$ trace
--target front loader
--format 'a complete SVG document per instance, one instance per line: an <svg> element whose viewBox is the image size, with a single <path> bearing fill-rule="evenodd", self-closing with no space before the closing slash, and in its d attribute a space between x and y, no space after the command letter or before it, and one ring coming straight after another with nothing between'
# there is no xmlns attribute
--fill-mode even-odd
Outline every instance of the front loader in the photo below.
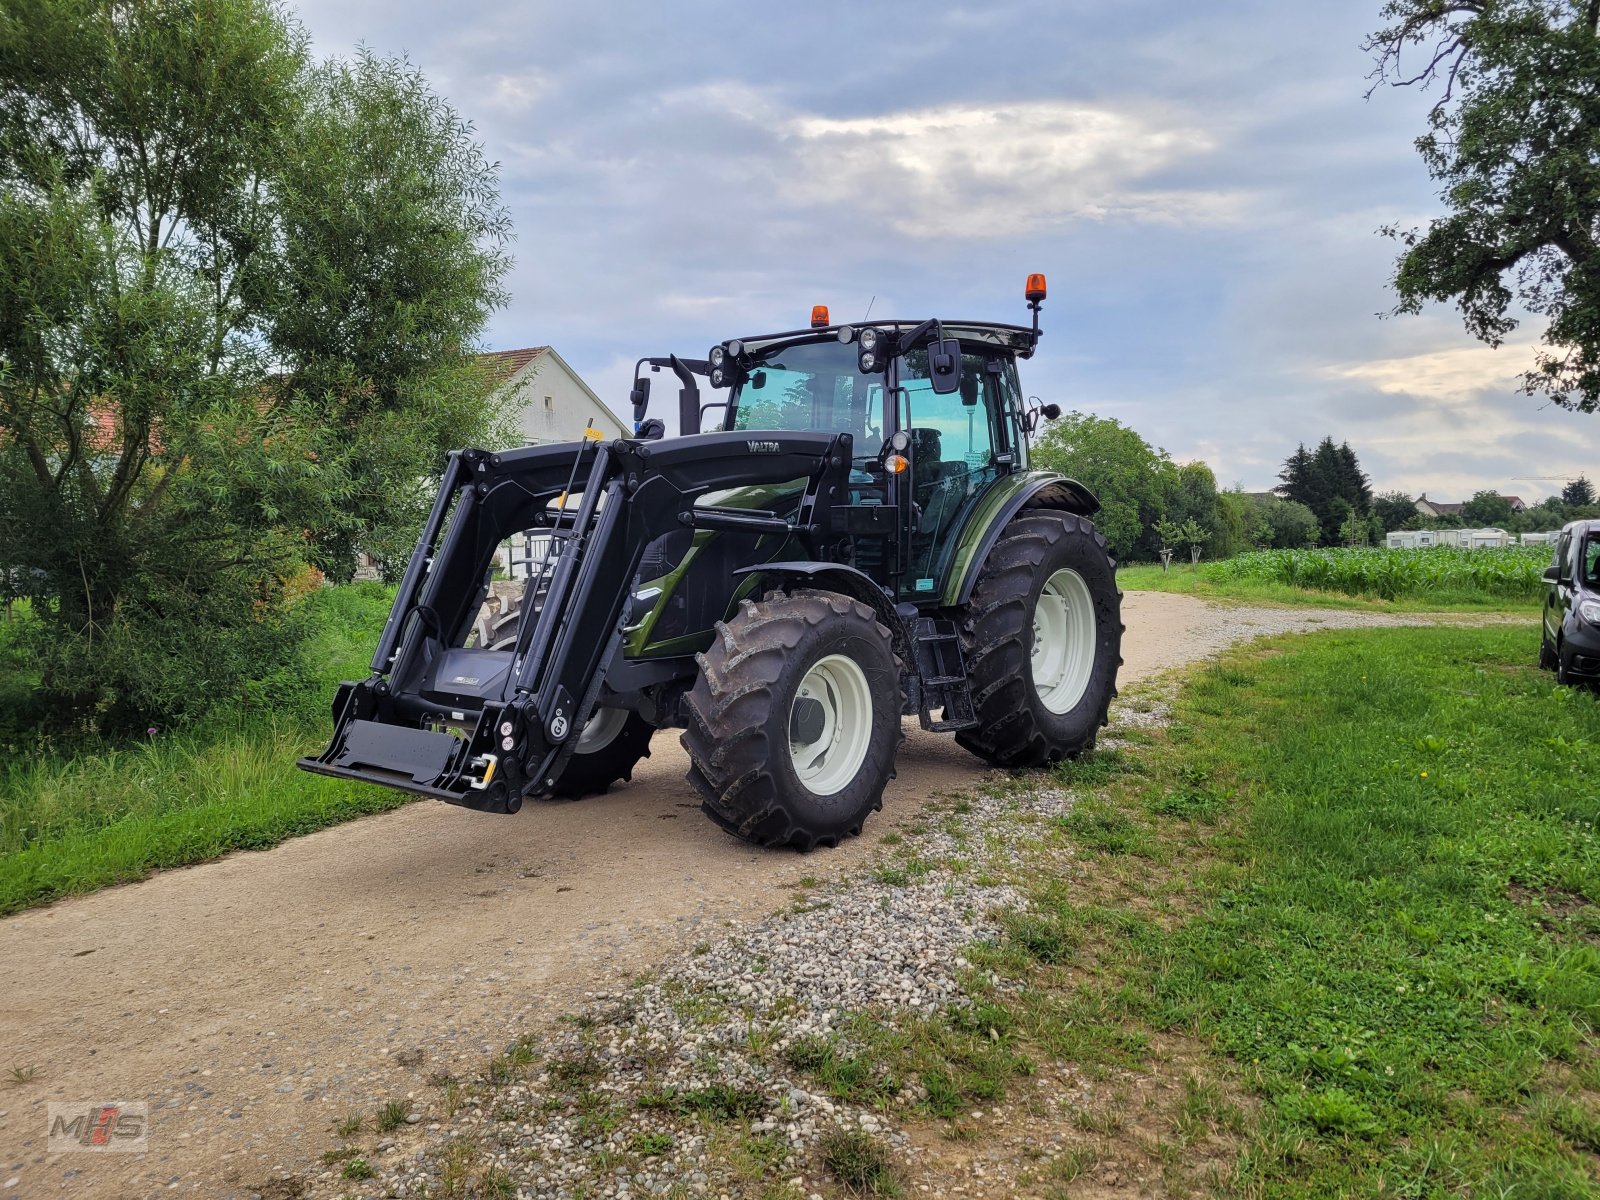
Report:
<svg viewBox="0 0 1600 1200"><path fill-rule="evenodd" d="M435 504L404 574L366 680L342 684L333 700L334 736L325 752L299 765L323 774L378 783L488 812L515 813L527 798L592 794L629 777L659 728L681 727L691 783L714 821L752 843L808 849L858 832L892 777L904 714L1000 767L1040 766L1091 748L1114 695L1122 629L1113 563L1091 519L1099 504L1079 483L1028 465L1028 434L1059 410L1023 401L1015 365L1036 347L1043 277L1029 278L1031 327L967 321L881 321L861 327L831 325L821 308L807 329L719 343L704 359L641 359L634 384L635 437L451 454ZM668 369L678 380L678 437L646 415L652 375Z"/></svg>

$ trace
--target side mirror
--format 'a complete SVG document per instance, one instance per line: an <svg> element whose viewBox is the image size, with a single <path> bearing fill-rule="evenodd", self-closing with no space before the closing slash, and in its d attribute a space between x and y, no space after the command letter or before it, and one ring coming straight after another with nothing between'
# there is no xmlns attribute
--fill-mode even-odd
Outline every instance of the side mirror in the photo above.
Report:
<svg viewBox="0 0 1600 1200"><path fill-rule="evenodd" d="M960 344L955 338L930 343L928 351L929 372L933 390L937 394L950 394L959 390L961 382L961 366L962 362Z"/></svg>
<svg viewBox="0 0 1600 1200"><path fill-rule="evenodd" d="M1554 565L1545 569L1542 577L1547 582L1560 582L1561 578L1561 572L1560 567Z"/></svg>
<svg viewBox="0 0 1600 1200"><path fill-rule="evenodd" d="M1049 403L1041 406L1040 411L1044 418L1052 421L1059 418L1061 414L1061 410L1060 405L1053 403Z"/></svg>
<svg viewBox="0 0 1600 1200"><path fill-rule="evenodd" d="M651 387L651 380L647 377L641 377L635 379L630 395L635 425L643 421L647 410Z"/></svg>

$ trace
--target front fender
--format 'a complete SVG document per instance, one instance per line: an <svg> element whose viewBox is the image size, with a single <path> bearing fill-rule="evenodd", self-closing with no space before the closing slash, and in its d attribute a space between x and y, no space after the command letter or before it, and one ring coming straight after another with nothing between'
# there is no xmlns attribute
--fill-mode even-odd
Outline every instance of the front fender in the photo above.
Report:
<svg viewBox="0 0 1600 1200"><path fill-rule="evenodd" d="M957 544L942 593L942 603L947 607L956 607L967 603L983 562L998 539L1004 526L1024 509L1035 508L1053 509L1091 517L1100 510L1100 504L1092 491L1077 481L1053 472L1030 471L998 479L975 507L957 536Z"/></svg>
<svg viewBox="0 0 1600 1200"><path fill-rule="evenodd" d="M902 617L897 611L892 596L861 570L846 564L803 560L768 563L741 568L733 572L734 577L761 575L763 584L768 580L792 582L849 596L868 605L892 635L896 651L905 663L915 661L906 657L912 650Z"/></svg>

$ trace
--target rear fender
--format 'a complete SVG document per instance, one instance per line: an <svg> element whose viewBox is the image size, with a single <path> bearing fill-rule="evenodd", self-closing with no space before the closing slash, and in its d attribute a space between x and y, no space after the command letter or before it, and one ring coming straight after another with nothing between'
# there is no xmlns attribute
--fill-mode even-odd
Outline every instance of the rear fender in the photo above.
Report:
<svg viewBox="0 0 1600 1200"><path fill-rule="evenodd" d="M942 603L948 608L967 604L983 563L1007 524L1027 509L1050 509L1090 517L1099 511L1100 505L1094 493L1078 481L1050 472L1037 471L1002 478L976 506L958 536L958 543L942 595Z"/></svg>

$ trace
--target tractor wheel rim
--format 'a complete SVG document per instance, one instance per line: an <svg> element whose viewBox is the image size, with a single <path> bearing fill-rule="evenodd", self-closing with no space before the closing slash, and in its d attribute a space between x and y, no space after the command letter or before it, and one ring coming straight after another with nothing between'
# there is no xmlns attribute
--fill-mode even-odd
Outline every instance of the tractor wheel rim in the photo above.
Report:
<svg viewBox="0 0 1600 1200"><path fill-rule="evenodd" d="M1054 714L1067 713L1081 701L1088 688L1094 667L1096 634L1094 610L1088 586L1077 571L1063 568L1051 575L1042 588L1035 608L1030 665L1035 691L1044 707Z"/></svg>
<svg viewBox="0 0 1600 1200"><path fill-rule="evenodd" d="M817 796L835 795L855 778L866 758L872 736L872 697L864 671L851 657L835 654L817 661L803 677L791 706L789 746L792 766L801 784ZM812 736L795 712L802 702L814 702L821 710L821 729Z"/></svg>
<svg viewBox="0 0 1600 1200"><path fill-rule="evenodd" d="M595 710L581 732L573 753L582 755L594 753L608 746L622 730L628 717L628 709L603 707Z"/></svg>

